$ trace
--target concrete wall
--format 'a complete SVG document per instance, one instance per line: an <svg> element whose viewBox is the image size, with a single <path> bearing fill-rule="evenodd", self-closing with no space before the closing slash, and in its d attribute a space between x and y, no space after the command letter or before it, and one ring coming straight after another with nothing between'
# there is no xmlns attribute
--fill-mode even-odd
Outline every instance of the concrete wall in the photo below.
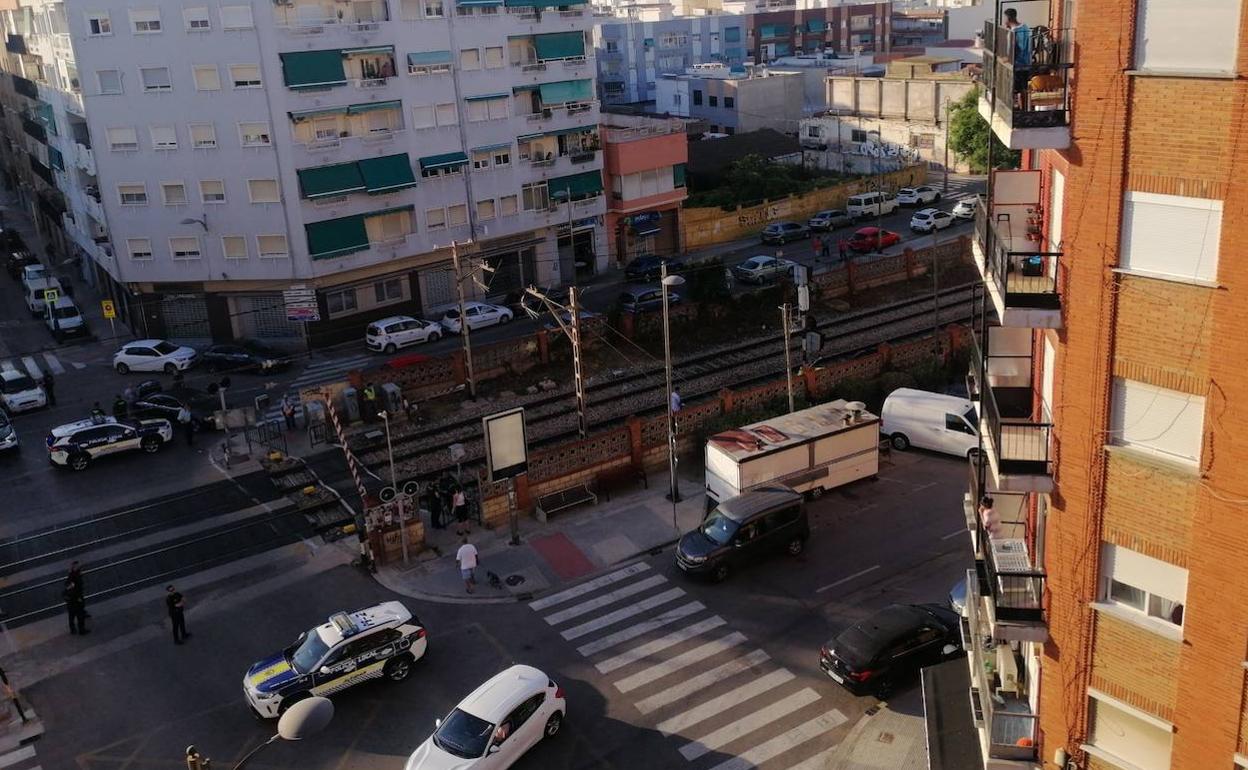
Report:
<svg viewBox="0 0 1248 770"><path fill-rule="evenodd" d="M937 123L943 119L942 111L946 100L955 102L965 96L975 85L969 81L931 80L900 80L838 76L827 77L828 108L844 115L899 118Z"/></svg>

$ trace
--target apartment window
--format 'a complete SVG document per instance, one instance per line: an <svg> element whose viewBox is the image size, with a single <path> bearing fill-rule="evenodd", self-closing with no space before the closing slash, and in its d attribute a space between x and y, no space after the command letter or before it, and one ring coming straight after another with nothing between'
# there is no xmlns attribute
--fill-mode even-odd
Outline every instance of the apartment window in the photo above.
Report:
<svg viewBox="0 0 1248 770"><path fill-rule="evenodd" d="M184 183L180 182L163 182L161 185L162 197L164 205L169 206L186 205L188 201Z"/></svg>
<svg viewBox="0 0 1248 770"><path fill-rule="evenodd" d="M466 105L466 117L469 122L479 122L488 120L488 108L485 100L477 100L469 100Z"/></svg>
<svg viewBox="0 0 1248 770"><path fill-rule="evenodd" d="M205 124L191 124L188 126L192 143L192 147L196 149L208 149L217 147L217 141L215 133L215 126L209 122Z"/></svg>
<svg viewBox="0 0 1248 770"><path fill-rule="evenodd" d="M175 237L169 239L170 252L174 260L190 260L199 259L201 255L201 251L200 242L198 237Z"/></svg>
<svg viewBox="0 0 1248 770"><path fill-rule="evenodd" d="M504 167L510 165L510 148L500 149L494 151L493 154L492 162L495 167Z"/></svg>
<svg viewBox="0 0 1248 770"><path fill-rule="evenodd" d="M355 288L349 288L336 291L325 292L326 301L328 313L332 316L345 314L353 312L357 310L357 305L356 292Z"/></svg>
<svg viewBox="0 0 1248 770"><path fill-rule="evenodd" d="M448 224L453 227L465 225L467 222L468 210L466 204L459 204L448 207L447 214Z"/></svg>
<svg viewBox="0 0 1248 770"><path fill-rule="evenodd" d="M239 5L235 6L224 6L220 9L220 13L223 29L232 31L252 29L254 25L251 7L246 5Z"/></svg>
<svg viewBox="0 0 1248 770"><path fill-rule="evenodd" d="M436 104L436 121L438 126L453 126L458 124L458 112L454 103Z"/></svg>
<svg viewBox="0 0 1248 770"><path fill-rule="evenodd" d="M268 124L261 122L255 122L253 123L243 123L239 124L239 128L240 140L243 147L266 147L271 145L271 138Z"/></svg>
<svg viewBox="0 0 1248 770"><path fill-rule="evenodd" d="M247 240L245 236L233 235L222 237L222 247L224 258L228 260L246 260L248 256Z"/></svg>
<svg viewBox="0 0 1248 770"><path fill-rule="evenodd" d="M708 95L708 106L713 107L718 107L718 97L715 95Z"/></svg>
<svg viewBox="0 0 1248 770"><path fill-rule="evenodd" d="M114 128L108 128L106 133L109 146L111 151L134 151L138 149L137 130L132 127L116 127Z"/></svg>
<svg viewBox="0 0 1248 770"><path fill-rule="evenodd" d="M121 205L126 206L138 206L147 204L147 197L145 185L141 184L126 184L118 185L118 192Z"/></svg>
<svg viewBox="0 0 1248 770"><path fill-rule="evenodd" d="M412 125L414 129L431 128L437 126L434 105L422 105L412 107Z"/></svg>
<svg viewBox="0 0 1248 770"><path fill-rule="evenodd" d="M492 199L482 200L477 202L477 216L479 221L485 221L494 219L496 215L496 202Z"/></svg>
<svg viewBox="0 0 1248 770"><path fill-rule="evenodd" d="M102 95L114 95L123 94L122 79L120 71L116 69L96 70L98 88L98 92Z"/></svg>
<svg viewBox="0 0 1248 770"><path fill-rule="evenodd" d="M1231 73L1235 71L1241 3L1222 0L1138 0L1137 7L1135 69L1168 72L1198 72ZM1199 45L1191 44L1198 39Z"/></svg>
<svg viewBox="0 0 1248 770"><path fill-rule="evenodd" d="M271 203L276 203L280 202L280 193L277 180L273 179L251 179L247 181L250 201L254 204Z"/></svg>
<svg viewBox="0 0 1248 770"><path fill-rule="evenodd" d="M474 151L472 158L472 168L475 170L486 170L491 166L492 158L492 153L489 151Z"/></svg>
<svg viewBox="0 0 1248 770"><path fill-rule="evenodd" d="M262 84L260 70L259 66L254 64L240 64L236 65L229 65L228 69L233 88L238 89L261 88Z"/></svg>
<svg viewBox="0 0 1248 770"><path fill-rule="evenodd" d="M606 47L605 49L607 53L619 53L619 45L618 40L611 39L606 41Z"/></svg>
<svg viewBox="0 0 1248 770"><path fill-rule="evenodd" d="M218 68L214 63L210 65L193 65L193 74L196 90L201 91L209 91L220 90L221 84Z"/></svg>
<svg viewBox="0 0 1248 770"><path fill-rule="evenodd" d="M423 9L425 18L443 18L445 15L444 0L425 0L423 4Z"/></svg>
<svg viewBox="0 0 1248 770"><path fill-rule="evenodd" d="M475 48L470 48L460 50L460 70L467 71L479 70L481 66L480 50Z"/></svg>
<svg viewBox="0 0 1248 770"><path fill-rule="evenodd" d="M133 33L136 34L153 34L161 32L161 22L159 9L141 9L139 10L129 10L129 17Z"/></svg>
<svg viewBox="0 0 1248 770"><path fill-rule="evenodd" d="M703 92L699 89L693 89L693 105L698 106L703 105Z"/></svg>
<svg viewBox="0 0 1248 770"><path fill-rule="evenodd" d="M445 228L446 224L446 213L444 208L433 208L425 210L426 228L429 230L437 230Z"/></svg>
<svg viewBox="0 0 1248 770"><path fill-rule="evenodd" d="M1120 263L1123 268L1179 279L1214 281L1217 277L1223 201L1218 200L1139 192L1129 192L1125 195Z"/></svg>
<svg viewBox="0 0 1248 770"><path fill-rule="evenodd" d="M158 150L176 150L178 143L175 128L172 126L151 126L149 130L153 149Z"/></svg>
<svg viewBox="0 0 1248 770"><path fill-rule="evenodd" d="M1174 627L1182 627L1188 580L1188 570L1114 544L1103 542L1101 552L1101 576L1100 597L1102 602L1127 609L1134 613Z"/></svg>
<svg viewBox="0 0 1248 770"><path fill-rule="evenodd" d="M403 300L403 279L396 278L379 281L374 284L375 304L380 305Z"/></svg>
<svg viewBox="0 0 1248 770"><path fill-rule="evenodd" d="M851 141L856 142L864 142L868 141L868 136L866 130L856 129L851 129Z"/></svg>
<svg viewBox="0 0 1248 770"><path fill-rule="evenodd" d="M172 86L169 69L168 67L145 67L140 69L140 77L144 92L155 92L172 91Z"/></svg>
<svg viewBox="0 0 1248 770"><path fill-rule="evenodd" d="M223 180L201 180L199 184L201 201L206 204L215 204L224 203L226 199L225 188Z"/></svg>
<svg viewBox="0 0 1248 770"><path fill-rule="evenodd" d="M735 108L735 97L725 96L723 99L723 107L730 109Z"/></svg>
<svg viewBox="0 0 1248 770"><path fill-rule="evenodd" d="M188 32L206 32L212 30L207 7L185 8L182 15L184 15L185 27Z"/></svg>
<svg viewBox="0 0 1248 770"><path fill-rule="evenodd" d="M1204 397L1162 388L1123 378L1114 378L1110 433L1112 443L1187 463L1197 464L1200 458L1203 439Z"/></svg>
<svg viewBox="0 0 1248 770"><path fill-rule="evenodd" d="M151 260L153 256L150 239L142 238L131 238L126 240L127 250L131 259L137 261L142 261Z"/></svg>
<svg viewBox="0 0 1248 770"><path fill-rule="evenodd" d="M504 47L485 47L485 65L486 69L501 68L505 66Z"/></svg>
<svg viewBox="0 0 1248 770"><path fill-rule="evenodd" d="M1173 728L1166 722L1095 690L1089 690L1089 729L1087 750L1095 756L1117 765L1129 766L1138 770L1170 770Z"/></svg>
<svg viewBox="0 0 1248 770"><path fill-rule="evenodd" d="M502 196L499 200L499 208L501 216L515 216L518 212L518 197L515 195Z"/></svg>
<svg viewBox="0 0 1248 770"><path fill-rule="evenodd" d="M549 197L547 183L543 182L530 183L522 185L521 195L524 211L544 210L549 208Z"/></svg>
<svg viewBox="0 0 1248 770"><path fill-rule="evenodd" d="M88 12L86 15L86 23L88 36L94 37L99 36L109 36L112 34L111 23L111 18L107 12Z"/></svg>
<svg viewBox="0 0 1248 770"><path fill-rule="evenodd" d="M274 235L257 235L257 245L259 257L263 259L271 259L288 258L289 252L286 236L282 234Z"/></svg>

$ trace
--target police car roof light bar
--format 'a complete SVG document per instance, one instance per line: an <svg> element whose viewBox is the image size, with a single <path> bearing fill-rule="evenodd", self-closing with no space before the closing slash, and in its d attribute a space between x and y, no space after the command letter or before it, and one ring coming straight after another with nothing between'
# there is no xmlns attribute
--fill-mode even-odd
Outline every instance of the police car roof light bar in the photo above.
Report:
<svg viewBox="0 0 1248 770"><path fill-rule="evenodd" d="M357 634L359 630L349 615L345 612L339 612L330 616L329 621L341 634L344 638Z"/></svg>

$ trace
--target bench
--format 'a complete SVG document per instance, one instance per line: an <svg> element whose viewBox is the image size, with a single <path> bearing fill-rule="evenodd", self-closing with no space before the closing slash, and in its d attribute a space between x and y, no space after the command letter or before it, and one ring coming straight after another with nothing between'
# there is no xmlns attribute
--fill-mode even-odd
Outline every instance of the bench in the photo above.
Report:
<svg viewBox="0 0 1248 770"><path fill-rule="evenodd" d="M634 467L630 464L624 464L597 473L595 488L609 501L613 490L628 486L639 481L648 490L648 479L644 469Z"/></svg>
<svg viewBox="0 0 1248 770"><path fill-rule="evenodd" d="M540 496L535 507L536 518L543 523L547 522L549 515L575 506L584 503L597 503L597 495L591 490L587 484L578 484L568 488Z"/></svg>

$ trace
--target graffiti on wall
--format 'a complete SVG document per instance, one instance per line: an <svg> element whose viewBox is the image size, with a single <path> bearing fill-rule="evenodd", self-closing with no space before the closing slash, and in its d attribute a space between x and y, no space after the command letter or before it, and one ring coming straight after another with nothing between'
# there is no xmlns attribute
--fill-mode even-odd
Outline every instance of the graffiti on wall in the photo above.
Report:
<svg viewBox="0 0 1248 770"><path fill-rule="evenodd" d="M910 162L921 162L919 149L887 142L865 141L860 143L852 150L853 154L876 158L895 159Z"/></svg>
<svg viewBox="0 0 1248 770"><path fill-rule="evenodd" d="M787 214L789 206L785 204L772 204L756 207L752 210L738 216L738 223L742 226L754 226L766 224Z"/></svg>

